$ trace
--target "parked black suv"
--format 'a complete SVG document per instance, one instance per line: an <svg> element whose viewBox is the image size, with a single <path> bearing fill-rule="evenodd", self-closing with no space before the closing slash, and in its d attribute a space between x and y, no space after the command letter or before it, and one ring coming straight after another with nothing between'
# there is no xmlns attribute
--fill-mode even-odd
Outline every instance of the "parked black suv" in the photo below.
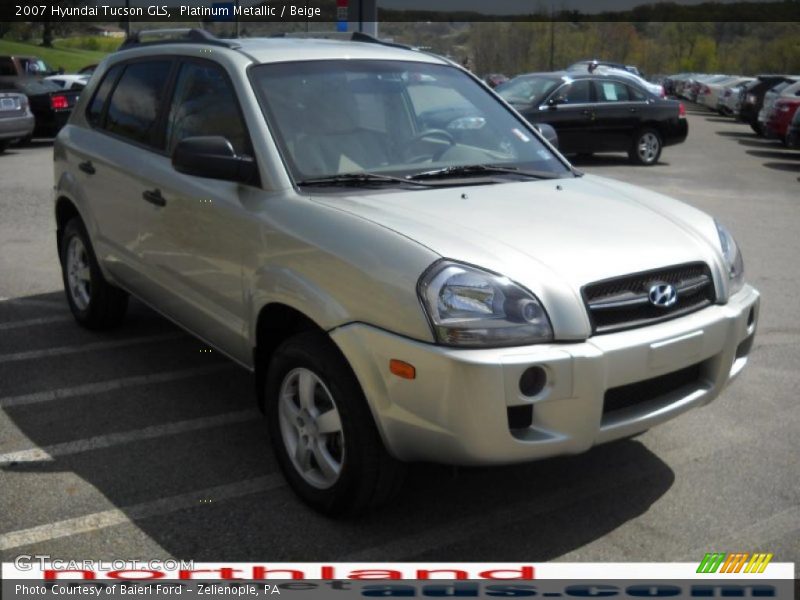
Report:
<svg viewBox="0 0 800 600"><path fill-rule="evenodd" d="M627 152L634 163L650 166L658 162L663 147L683 142L689 133L683 105L678 101L659 98L630 81L611 75L593 75L570 72L528 74L518 77L497 89L500 95L532 123L545 123L554 127L558 135L560 150L566 154L589 154L597 152Z"/></svg>

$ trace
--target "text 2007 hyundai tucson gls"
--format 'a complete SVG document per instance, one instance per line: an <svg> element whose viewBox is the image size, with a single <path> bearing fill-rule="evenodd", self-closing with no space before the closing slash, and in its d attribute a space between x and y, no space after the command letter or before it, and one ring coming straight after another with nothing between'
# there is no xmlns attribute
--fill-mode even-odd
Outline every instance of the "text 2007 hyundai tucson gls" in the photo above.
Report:
<svg viewBox="0 0 800 600"><path fill-rule="evenodd" d="M287 480L304 501L329 514L359 511L385 500L399 484L403 462L422 460L464 465L512 463L586 451L595 445L636 434L714 399L745 365L758 321L759 293L744 281L742 254L728 230L710 216L670 198L626 184L576 172L524 119L469 73L440 57L374 42L297 39L215 40L192 31L184 40L129 44L102 62L55 146L55 207L59 253L69 305L77 321L90 328L112 327L123 318L130 293L255 373L270 439Z"/></svg>

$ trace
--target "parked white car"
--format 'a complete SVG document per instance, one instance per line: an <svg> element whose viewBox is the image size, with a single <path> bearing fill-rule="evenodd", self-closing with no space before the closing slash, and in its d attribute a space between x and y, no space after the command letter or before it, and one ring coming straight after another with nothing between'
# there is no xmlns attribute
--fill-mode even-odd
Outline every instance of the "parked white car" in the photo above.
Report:
<svg viewBox="0 0 800 600"><path fill-rule="evenodd" d="M733 88L747 82L754 81L751 77L732 76L728 79L703 85L698 96L698 103L705 105L709 109L720 112L721 101L726 90Z"/></svg>
<svg viewBox="0 0 800 600"><path fill-rule="evenodd" d="M666 94L662 85L649 82L640 76L625 70L600 66L595 69L595 73L600 74L613 75L636 83L641 87L658 97L666 98Z"/></svg>
<svg viewBox="0 0 800 600"><path fill-rule="evenodd" d="M742 256L732 234L715 219L684 203L628 184L578 172L519 114L466 70L444 58L358 36L351 42L291 38L220 40L192 29L179 43L131 41L103 61L55 143L55 220L67 302L76 320L88 328L110 328L122 320L131 293L254 373L269 438L287 480L302 499L327 514L355 513L386 500L400 482L405 461L428 461L472 465L504 464L584 452L596 445L631 436L711 402L747 364L759 317L759 293L745 282ZM694 415L713 428L713 415Z"/></svg>
<svg viewBox="0 0 800 600"><path fill-rule="evenodd" d="M84 89L88 82L91 75L73 74L61 74L46 77L45 80L52 82L64 90L80 90Z"/></svg>

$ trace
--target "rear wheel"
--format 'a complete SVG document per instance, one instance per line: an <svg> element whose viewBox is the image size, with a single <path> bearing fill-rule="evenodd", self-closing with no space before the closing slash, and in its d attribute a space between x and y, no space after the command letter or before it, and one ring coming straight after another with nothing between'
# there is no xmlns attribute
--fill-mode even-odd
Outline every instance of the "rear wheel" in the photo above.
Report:
<svg viewBox="0 0 800 600"><path fill-rule="evenodd" d="M655 129L647 128L637 132L633 139L632 144L628 154L631 161L636 164L648 166L656 164L659 160L662 149L662 140L660 134Z"/></svg>
<svg viewBox="0 0 800 600"><path fill-rule="evenodd" d="M760 122L751 122L750 125L752 130L759 136L763 136L764 134L763 127L762 127Z"/></svg>
<svg viewBox="0 0 800 600"><path fill-rule="evenodd" d="M68 303L75 319L82 325L90 329L109 329L119 324L124 317L127 308L128 298L126 293L107 282L103 276L98 264L85 228L80 219L74 218L69 221L64 229L61 242L60 253L62 268L62 275Z"/></svg>
<svg viewBox="0 0 800 600"><path fill-rule="evenodd" d="M1 154L5 151L9 144L9 140L0 140L0 154Z"/></svg>
<svg viewBox="0 0 800 600"><path fill-rule="evenodd" d="M306 332L289 339L277 349L269 367L266 384L266 413L269 436L281 469L292 488L304 501L320 512L330 515L353 515L382 504L394 494L402 482L405 466L389 455L383 444L360 386L346 360L326 335L318 332Z"/></svg>

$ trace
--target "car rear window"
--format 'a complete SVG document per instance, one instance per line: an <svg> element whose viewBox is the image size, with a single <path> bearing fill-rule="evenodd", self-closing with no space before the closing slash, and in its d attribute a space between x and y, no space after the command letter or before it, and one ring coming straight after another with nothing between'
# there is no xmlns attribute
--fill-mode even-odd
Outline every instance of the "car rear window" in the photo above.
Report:
<svg viewBox="0 0 800 600"><path fill-rule="evenodd" d="M157 121L164 101L164 94L168 77L172 64L170 60L155 60L138 62L127 65L112 95L107 112L105 127L107 131L145 145L154 146L158 145L156 138Z"/></svg>

